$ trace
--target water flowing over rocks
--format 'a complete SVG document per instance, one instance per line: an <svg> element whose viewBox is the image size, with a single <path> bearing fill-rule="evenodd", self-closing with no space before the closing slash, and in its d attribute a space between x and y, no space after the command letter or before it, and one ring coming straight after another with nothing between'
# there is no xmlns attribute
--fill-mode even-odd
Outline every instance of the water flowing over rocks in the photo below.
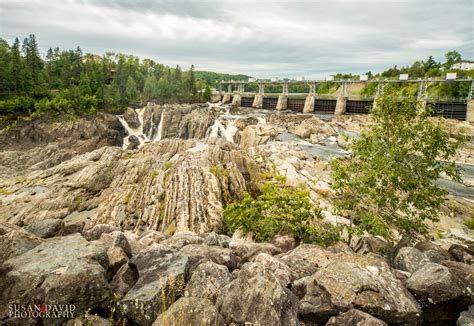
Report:
<svg viewBox="0 0 474 326"><path fill-rule="evenodd" d="M354 237L352 244L338 243L327 248L298 242L291 235L281 234L268 243L258 243L236 231L233 236L224 235L222 211L227 204L240 198L245 191L257 191L261 174L275 169L285 176L289 185L307 184L312 200L320 204L326 221L334 224L350 222L333 213L329 159L350 154L346 145L372 122L365 116L345 116L333 117L198 104L149 105L139 109L128 108L121 116L102 114L95 117L56 122L43 120L21 121L9 131L0 131L0 323L16 322L8 317L8 302L76 304L78 312L75 319L57 321L75 325L94 323L157 325L222 325L251 323L255 325L422 325L468 325L472 321L474 278L474 238L462 223L474 210L469 194L472 170L466 169L467 183L461 192L451 194L445 203L440 226L433 225L433 231L441 227L443 238L432 241L400 241L396 246L373 236ZM474 163L472 156L465 153L460 156L464 162Z"/></svg>

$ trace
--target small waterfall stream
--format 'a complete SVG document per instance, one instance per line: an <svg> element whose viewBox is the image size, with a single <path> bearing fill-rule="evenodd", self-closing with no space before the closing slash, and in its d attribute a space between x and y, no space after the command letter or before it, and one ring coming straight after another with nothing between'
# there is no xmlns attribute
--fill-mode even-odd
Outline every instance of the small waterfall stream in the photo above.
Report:
<svg viewBox="0 0 474 326"><path fill-rule="evenodd" d="M166 110L163 110L157 127L157 131L156 135L152 138L153 130L156 128L149 128L147 133L144 132L144 121L145 108L137 109L136 110L137 115L140 125L138 128L131 128L122 114L117 116L119 120L127 132L127 136L123 140L123 144L122 148L127 149L130 143L130 136L136 136L139 141L139 147L143 146L145 143L156 142L160 141L162 137L163 125L162 123Z"/></svg>

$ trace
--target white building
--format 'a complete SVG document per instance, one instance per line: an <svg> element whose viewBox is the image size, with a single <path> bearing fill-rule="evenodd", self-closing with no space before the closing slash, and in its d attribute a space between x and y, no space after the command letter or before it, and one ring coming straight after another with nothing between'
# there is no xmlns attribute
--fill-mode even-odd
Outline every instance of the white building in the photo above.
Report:
<svg viewBox="0 0 474 326"><path fill-rule="evenodd" d="M462 60L460 61L455 63L452 67L453 69L457 69L466 70L474 69L474 61L466 60Z"/></svg>

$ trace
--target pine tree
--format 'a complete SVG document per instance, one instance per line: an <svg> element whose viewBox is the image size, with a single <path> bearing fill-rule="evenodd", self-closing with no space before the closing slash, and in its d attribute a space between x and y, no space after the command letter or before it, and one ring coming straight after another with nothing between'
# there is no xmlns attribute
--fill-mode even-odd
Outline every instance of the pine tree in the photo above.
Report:
<svg viewBox="0 0 474 326"><path fill-rule="evenodd" d="M157 87L158 82L155 76L153 75L149 75L146 79L144 87L143 94L146 100L156 99L158 96L158 91Z"/></svg>
<svg viewBox="0 0 474 326"><path fill-rule="evenodd" d="M15 94L19 92L19 91L23 90L22 69L22 59L20 51L20 47L18 38L16 38L11 48L10 70L12 78L11 84L11 88Z"/></svg>
<svg viewBox="0 0 474 326"><path fill-rule="evenodd" d="M127 80L125 95L126 102L133 105L138 104L139 100L140 93L138 91L135 80L134 81L133 77L129 76Z"/></svg>

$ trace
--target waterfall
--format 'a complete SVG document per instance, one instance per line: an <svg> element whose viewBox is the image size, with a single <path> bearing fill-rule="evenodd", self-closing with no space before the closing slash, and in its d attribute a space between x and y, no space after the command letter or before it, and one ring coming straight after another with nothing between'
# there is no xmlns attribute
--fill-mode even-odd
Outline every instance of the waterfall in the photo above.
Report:
<svg viewBox="0 0 474 326"><path fill-rule="evenodd" d="M152 142L151 141L150 137L144 133L144 119L145 108L136 109L137 116L140 124L138 128L131 128L125 120L123 115L119 115L117 116L122 125L126 129L127 135L123 140L123 144L122 148L125 149L129 146L130 142L129 140L130 136L136 136L139 141L139 147L143 146L146 143Z"/></svg>
<svg viewBox="0 0 474 326"><path fill-rule="evenodd" d="M163 124L164 116L166 111L164 109L161 114L160 120L158 126L158 130L156 135L154 139L153 138L153 142L157 142L161 140L162 138Z"/></svg>
<svg viewBox="0 0 474 326"><path fill-rule="evenodd" d="M234 142L234 137L237 131L236 123L236 119L225 119L219 116L215 121L213 125L207 130L206 134L206 138L217 137L223 138L230 142Z"/></svg>

